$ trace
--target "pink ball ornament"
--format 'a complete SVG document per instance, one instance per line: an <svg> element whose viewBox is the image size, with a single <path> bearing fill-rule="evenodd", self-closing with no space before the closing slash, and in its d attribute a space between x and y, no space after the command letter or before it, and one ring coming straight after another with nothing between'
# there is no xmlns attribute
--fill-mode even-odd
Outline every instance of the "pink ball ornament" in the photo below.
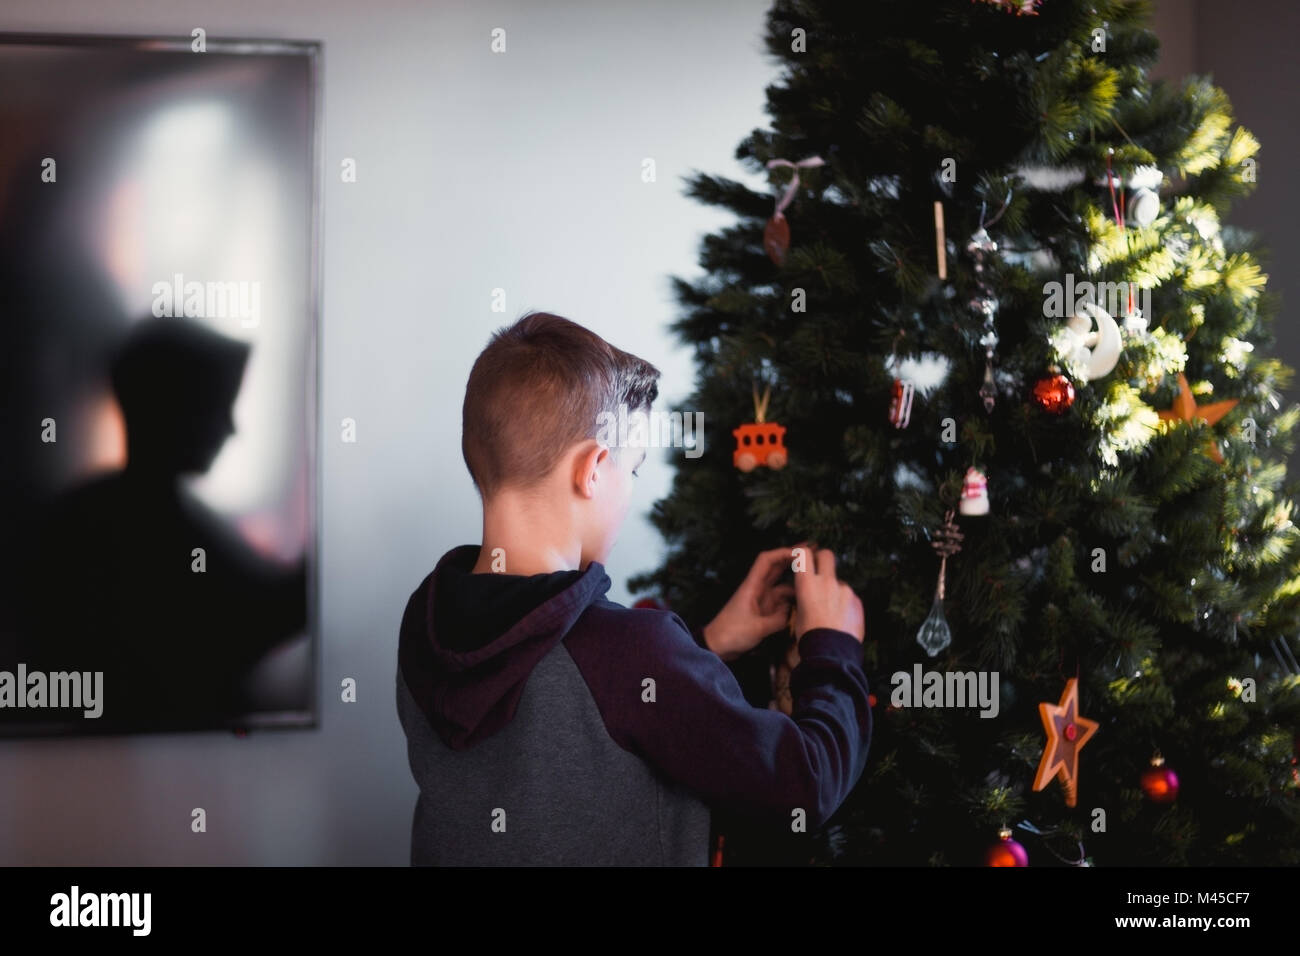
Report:
<svg viewBox="0 0 1300 956"><path fill-rule="evenodd" d="M985 865L992 867L1028 867L1028 855L1024 847L1012 838L1012 831L1008 828L1004 828L999 831L999 842L990 846L985 855Z"/></svg>

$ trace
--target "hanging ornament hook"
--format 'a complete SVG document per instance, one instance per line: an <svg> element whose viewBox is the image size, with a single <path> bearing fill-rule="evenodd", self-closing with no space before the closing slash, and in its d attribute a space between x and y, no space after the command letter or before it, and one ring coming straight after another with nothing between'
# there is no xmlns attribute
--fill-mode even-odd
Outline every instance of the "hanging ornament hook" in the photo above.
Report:
<svg viewBox="0 0 1300 956"><path fill-rule="evenodd" d="M1115 220L1122 234L1125 229L1125 223L1122 201L1122 184L1120 196L1117 200L1115 186L1116 178L1112 169L1113 147L1109 147L1107 152L1106 161L1106 176Z"/></svg>
<svg viewBox="0 0 1300 956"><path fill-rule="evenodd" d="M795 162L783 159L773 159L767 162L766 166L769 170L781 166L792 168L793 174L789 183L777 199L774 213L766 223L763 236L763 247L770 260L779 267L783 266L790 244L790 225L784 214L784 210L793 201L800 184L800 168L811 168L824 165L824 160L817 155Z"/></svg>
<svg viewBox="0 0 1300 956"><path fill-rule="evenodd" d="M964 535L953 520L954 510L948 509L943 524L936 530L932 546L941 559L940 569L936 591L938 599L943 599L945 595L946 561L952 556L960 552Z"/></svg>
<svg viewBox="0 0 1300 956"><path fill-rule="evenodd" d="M771 388L770 384L766 385L763 393L760 398L756 383L753 387L753 398L755 413L755 424L761 424L765 423L766 413L771 397Z"/></svg>
<svg viewBox="0 0 1300 956"><path fill-rule="evenodd" d="M985 221L985 216L987 205L985 201L981 201L980 230L983 230L993 226L1006 212L1010 204L1014 190L1009 189L1003 202L991 220Z"/></svg>
<svg viewBox="0 0 1300 956"><path fill-rule="evenodd" d="M812 156L796 162L778 158L770 160L766 163L766 168L770 170L779 167L789 167L794 171L790 182L777 201L773 218L780 218L792 200L800 184L799 169L814 168L824 165L825 161L819 156Z"/></svg>

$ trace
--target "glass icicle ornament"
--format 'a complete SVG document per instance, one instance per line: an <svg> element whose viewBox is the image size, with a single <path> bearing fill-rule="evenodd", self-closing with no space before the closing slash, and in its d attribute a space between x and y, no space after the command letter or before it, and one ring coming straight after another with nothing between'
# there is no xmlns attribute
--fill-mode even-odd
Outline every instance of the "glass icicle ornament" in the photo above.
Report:
<svg viewBox="0 0 1300 956"><path fill-rule="evenodd" d="M964 537L953 520L954 511L949 508L943 525L936 530L931 544L941 559L934 599L930 612L917 634L917 641L930 657L934 657L951 644L952 636L944 614L943 605L945 589L946 561L949 557L959 552Z"/></svg>
<svg viewBox="0 0 1300 956"><path fill-rule="evenodd" d="M984 347L986 363L983 379L978 393L987 413L991 413L995 405L997 392L993 369L993 358L999 339L996 329L995 320L999 305L997 294L990 283L986 268L990 259L998 250L997 244L990 236L987 229L999 220L1009 205L1012 195L1009 191L1006 198L996 215L986 222L987 205L981 203L980 225L967 244L966 250L972 259L977 294L969 303L973 311L982 318L983 326L979 344Z"/></svg>
<svg viewBox="0 0 1300 956"><path fill-rule="evenodd" d="M934 657L951 643L951 632L943 612L943 599L937 592L930 612L917 634L917 640L930 657Z"/></svg>

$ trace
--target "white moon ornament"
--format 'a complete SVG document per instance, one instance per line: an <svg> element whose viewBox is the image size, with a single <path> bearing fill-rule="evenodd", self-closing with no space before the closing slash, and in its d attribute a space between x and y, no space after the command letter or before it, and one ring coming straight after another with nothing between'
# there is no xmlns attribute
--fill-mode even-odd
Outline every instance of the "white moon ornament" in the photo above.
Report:
<svg viewBox="0 0 1300 956"><path fill-rule="evenodd" d="M1094 303L1084 302L1066 322L1074 342L1071 358L1074 363L1083 367L1085 380L1090 381L1103 377L1113 370L1118 361L1122 346L1120 327L1109 314Z"/></svg>

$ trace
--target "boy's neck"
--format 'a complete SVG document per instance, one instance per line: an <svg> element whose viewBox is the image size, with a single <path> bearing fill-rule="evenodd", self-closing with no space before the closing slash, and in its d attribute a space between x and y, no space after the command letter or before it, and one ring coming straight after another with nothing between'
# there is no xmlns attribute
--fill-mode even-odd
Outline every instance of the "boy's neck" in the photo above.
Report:
<svg viewBox="0 0 1300 956"><path fill-rule="evenodd" d="M538 503L522 495L503 492L484 508L482 544L472 573L503 573L515 575L532 575L582 569L582 546L580 537L566 519L565 508L539 507Z"/></svg>
<svg viewBox="0 0 1300 956"><path fill-rule="evenodd" d="M558 551L547 549L534 553L521 551L517 546L512 548L500 543L493 544L485 537L478 559L472 569L473 574L498 573L526 576L572 570L580 570L577 559L570 559Z"/></svg>

